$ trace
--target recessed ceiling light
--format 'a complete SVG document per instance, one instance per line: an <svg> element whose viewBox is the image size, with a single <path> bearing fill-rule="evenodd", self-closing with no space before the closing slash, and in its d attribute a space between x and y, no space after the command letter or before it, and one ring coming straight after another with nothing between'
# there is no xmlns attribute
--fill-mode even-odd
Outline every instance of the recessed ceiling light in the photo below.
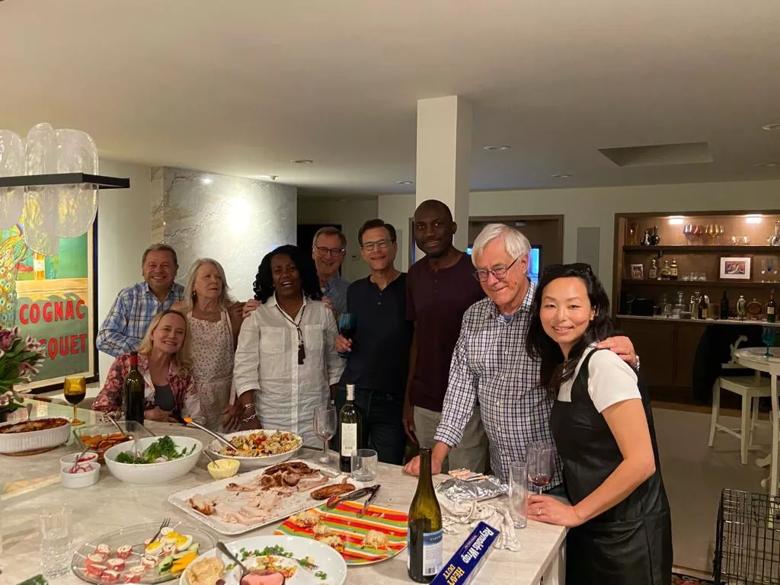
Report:
<svg viewBox="0 0 780 585"><path fill-rule="evenodd" d="M413 185L414 183L414 181L410 180L400 180L396 182L396 184L401 185Z"/></svg>
<svg viewBox="0 0 780 585"><path fill-rule="evenodd" d="M761 163L756 163L752 166L762 168L773 168L778 166L778 162L765 162Z"/></svg>
<svg viewBox="0 0 780 585"><path fill-rule="evenodd" d="M747 215L745 218L746 223L751 224L757 224L762 222L762 216L758 214L753 214L751 215Z"/></svg>
<svg viewBox="0 0 780 585"><path fill-rule="evenodd" d="M211 177L205 176L207 177L202 177L200 178L200 182L204 185L209 185L213 183L213 178Z"/></svg>
<svg viewBox="0 0 780 585"><path fill-rule="evenodd" d="M670 216L668 219L668 223L671 225L681 225L684 221L684 217L682 216Z"/></svg>
<svg viewBox="0 0 780 585"><path fill-rule="evenodd" d="M485 145L481 148L486 151L507 151L511 149L511 145Z"/></svg>
<svg viewBox="0 0 780 585"><path fill-rule="evenodd" d="M763 127L760 128L765 131L776 131L780 130L780 123L772 123L761 126Z"/></svg>
<svg viewBox="0 0 780 585"><path fill-rule="evenodd" d="M552 176L553 178L562 179L569 178L573 176L571 174L561 173L559 174L553 174Z"/></svg>
<svg viewBox="0 0 780 585"><path fill-rule="evenodd" d="M309 159L297 159L292 161L293 163L298 164L313 164L315 160Z"/></svg>

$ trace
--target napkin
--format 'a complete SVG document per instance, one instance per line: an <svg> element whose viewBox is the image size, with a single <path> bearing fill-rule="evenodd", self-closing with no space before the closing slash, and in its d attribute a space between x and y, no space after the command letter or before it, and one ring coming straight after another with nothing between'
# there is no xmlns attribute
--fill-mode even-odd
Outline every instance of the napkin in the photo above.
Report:
<svg viewBox="0 0 780 585"><path fill-rule="evenodd" d="M481 521L483 521L501 532L494 545L497 549L505 549L517 552L520 548L519 538L508 508L506 498L499 498L489 502L456 502L439 492L437 496L442 512L443 532L455 534L463 532L468 532Z"/></svg>

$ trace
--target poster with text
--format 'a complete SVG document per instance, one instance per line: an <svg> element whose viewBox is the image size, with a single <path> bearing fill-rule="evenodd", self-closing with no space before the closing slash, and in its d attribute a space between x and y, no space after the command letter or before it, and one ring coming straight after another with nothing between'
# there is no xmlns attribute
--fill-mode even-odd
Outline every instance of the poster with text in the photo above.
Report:
<svg viewBox="0 0 780 585"><path fill-rule="evenodd" d="M57 255L41 255L27 246L22 235L23 226L19 225L0 231L0 325L7 328L18 326L22 335L37 338L45 346L46 357L40 373L28 387L33 388L60 383L65 376L76 375L90 376L94 375L93 278L93 229L80 236L60 239Z"/></svg>

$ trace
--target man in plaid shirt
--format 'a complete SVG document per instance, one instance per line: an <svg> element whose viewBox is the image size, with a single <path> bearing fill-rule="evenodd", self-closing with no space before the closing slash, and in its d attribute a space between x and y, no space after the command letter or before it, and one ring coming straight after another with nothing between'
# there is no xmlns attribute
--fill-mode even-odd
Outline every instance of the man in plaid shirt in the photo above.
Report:
<svg viewBox="0 0 780 585"><path fill-rule="evenodd" d="M115 357L137 350L152 318L159 312L169 309L174 302L182 300L184 289L182 285L174 282L178 267L176 251L166 244L154 244L145 251L142 258L142 270L144 281L121 290L99 330L96 340L98 350Z"/></svg>
<svg viewBox="0 0 780 585"><path fill-rule="evenodd" d="M441 421L437 429L432 455L432 471L439 474L442 462L451 448L458 445L476 403L480 405L482 420L490 443L490 460L492 471L503 481L509 481L509 462L526 460L526 446L535 441L552 442L548 419L554 398L540 384L540 362L528 357L524 344L530 320L530 310L536 286L527 278L529 242L519 231L503 224L488 224L475 240L472 255L475 273L487 297L471 306L464 315L460 335L453 354ZM601 346L610 348L631 364L636 363L636 356L629 338L614 337L602 342ZM419 457L414 457L404 469L415 476L419 471ZM563 481L559 462L548 489L558 486Z"/></svg>

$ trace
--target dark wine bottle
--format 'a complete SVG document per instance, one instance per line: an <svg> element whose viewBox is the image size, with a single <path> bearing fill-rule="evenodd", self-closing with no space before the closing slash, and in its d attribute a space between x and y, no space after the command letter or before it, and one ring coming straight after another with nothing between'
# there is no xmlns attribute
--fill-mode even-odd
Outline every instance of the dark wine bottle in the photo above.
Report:
<svg viewBox="0 0 780 585"><path fill-rule="evenodd" d="M722 297L720 301L720 319L725 320L729 318L730 309L729 306L729 302L726 291L724 289Z"/></svg>
<svg viewBox="0 0 780 585"><path fill-rule="evenodd" d="M359 411L354 403L355 386L351 384L347 384L346 389L346 402L342 407L339 414L340 448L340 470L347 473L351 472L351 457L354 450L360 449L359 440L361 429L361 419Z"/></svg>
<svg viewBox="0 0 780 585"><path fill-rule="evenodd" d="M145 390L145 383L143 378L138 369L138 353L133 351L130 355L130 370L125 378L123 387L124 393L125 421L135 421L142 425L144 424Z"/></svg>
<svg viewBox="0 0 780 585"><path fill-rule="evenodd" d="M415 582L430 582L442 568L442 540L443 536L441 510L433 486L431 474L431 449L422 448L420 452L420 470L417 488L408 514L408 575Z"/></svg>
<svg viewBox="0 0 780 585"><path fill-rule="evenodd" d="M766 306L766 318L767 322L772 323L776 322L776 313L777 313L775 297L774 290L771 290L769 300Z"/></svg>

